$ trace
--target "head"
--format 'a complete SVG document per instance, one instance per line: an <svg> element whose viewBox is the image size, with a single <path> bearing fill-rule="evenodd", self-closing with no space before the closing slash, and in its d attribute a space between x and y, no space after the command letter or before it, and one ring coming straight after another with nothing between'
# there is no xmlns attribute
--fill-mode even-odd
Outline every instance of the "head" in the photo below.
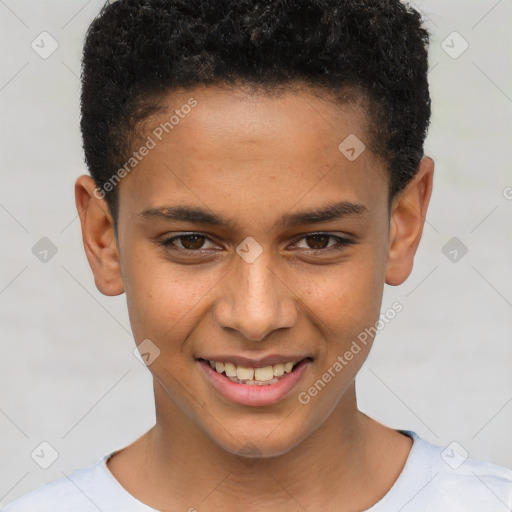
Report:
<svg viewBox="0 0 512 512"><path fill-rule="evenodd" d="M266 455L284 454L320 427L338 407L351 405L354 380L372 345L372 334L349 363L307 406L299 398L350 348L361 333L378 323L384 284L399 285L410 275L432 188L433 162L422 154L430 113L427 77L427 34L417 13L396 0L292 1L119 0L104 7L87 32L83 55L81 121L85 158L91 175L77 179L76 196L86 252L99 290L106 295L126 294L132 328L137 345L148 339L156 356L149 366L154 378L158 414L163 418L179 415L218 446L234 453L249 443ZM283 399L267 405L234 405L209 384L200 366L202 359L257 360L270 355L307 358L310 363L297 387Z"/></svg>

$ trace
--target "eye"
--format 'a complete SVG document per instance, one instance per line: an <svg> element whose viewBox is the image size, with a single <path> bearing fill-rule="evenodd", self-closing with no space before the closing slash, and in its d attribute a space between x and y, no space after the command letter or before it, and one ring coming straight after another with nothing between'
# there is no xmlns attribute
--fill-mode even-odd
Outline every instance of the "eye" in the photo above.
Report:
<svg viewBox="0 0 512 512"><path fill-rule="evenodd" d="M356 244L353 241L345 238L327 233L312 233L295 240L295 246L297 247L297 242L304 241L308 247L298 247L300 249L305 249L311 252L323 252L338 251L344 249L346 246ZM204 247L205 242L210 242L215 246L210 238L200 233L188 233L178 235L159 241L158 244L172 250L191 253L212 248L213 247ZM334 244L329 244L329 240L333 240Z"/></svg>
<svg viewBox="0 0 512 512"><path fill-rule="evenodd" d="M296 242L305 241L309 247L301 247L307 250L316 251L323 251L342 250L346 246L356 244L352 240L326 233L312 233L297 240ZM334 240L335 243L328 245L330 239Z"/></svg>
<svg viewBox="0 0 512 512"><path fill-rule="evenodd" d="M206 248L202 247L206 240L211 240L203 234L199 233L191 233L189 234L183 234L166 239L159 242L159 244L167 248L173 249L174 248L178 250L191 252L200 250ZM179 242L179 246L175 241Z"/></svg>

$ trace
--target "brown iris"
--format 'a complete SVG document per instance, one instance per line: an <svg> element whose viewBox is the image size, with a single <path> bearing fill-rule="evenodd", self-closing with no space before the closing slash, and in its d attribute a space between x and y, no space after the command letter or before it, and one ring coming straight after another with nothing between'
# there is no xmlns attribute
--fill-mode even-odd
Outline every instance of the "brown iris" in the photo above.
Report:
<svg viewBox="0 0 512 512"><path fill-rule="evenodd" d="M206 237L202 235L197 235L188 235L180 237L182 245L187 249L196 250L200 249L203 244Z"/></svg>
<svg viewBox="0 0 512 512"><path fill-rule="evenodd" d="M305 237L305 238L310 246L314 249L321 249L327 247L328 239L329 241L330 236L325 234L315 234L317 235L312 235ZM315 242L311 243L310 242L311 239L315 240ZM319 240L321 242L318 244ZM325 242L327 243L322 243Z"/></svg>

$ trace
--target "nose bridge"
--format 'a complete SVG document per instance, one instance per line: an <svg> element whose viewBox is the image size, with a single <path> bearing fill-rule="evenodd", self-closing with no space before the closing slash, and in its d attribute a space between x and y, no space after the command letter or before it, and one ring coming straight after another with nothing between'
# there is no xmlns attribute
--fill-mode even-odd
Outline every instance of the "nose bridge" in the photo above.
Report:
<svg viewBox="0 0 512 512"><path fill-rule="evenodd" d="M227 327L238 330L244 338L256 341L262 340L275 329L292 326L295 321L296 309L292 295L277 275L271 252L268 248L260 254L255 260L251 261L238 256L233 264L236 268L228 274L227 290L221 299L222 303L217 309L217 322L223 327Z"/></svg>

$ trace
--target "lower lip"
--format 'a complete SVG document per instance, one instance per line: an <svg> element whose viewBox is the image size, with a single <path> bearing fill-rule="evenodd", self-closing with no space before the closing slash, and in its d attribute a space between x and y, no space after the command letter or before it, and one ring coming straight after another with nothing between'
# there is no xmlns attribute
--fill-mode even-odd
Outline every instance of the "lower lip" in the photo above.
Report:
<svg viewBox="0 0 512 512"><path fill-rule="evenodd" d="M202 371L206 376L213 387L221 394L230 401L241 405L250 406L264 406L273 404L285 398L293 389L298 383L311 363L311 359L303 359L293 371L281 377L277 383L266 385L249 385L232 382L224 375L219 373L212 369L208 361L202 360L197 361Z"/></svg>

